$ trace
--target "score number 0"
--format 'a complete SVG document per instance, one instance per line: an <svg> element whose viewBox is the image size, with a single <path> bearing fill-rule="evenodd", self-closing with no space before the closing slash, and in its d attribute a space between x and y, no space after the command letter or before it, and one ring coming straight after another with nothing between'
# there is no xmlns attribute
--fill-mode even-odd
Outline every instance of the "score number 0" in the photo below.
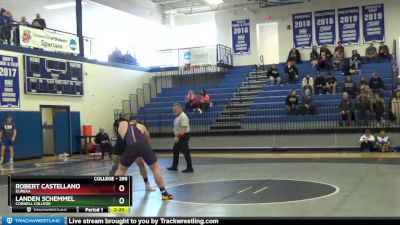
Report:
<svg viewBox="0 0 400 225"><path fill-rule="evenodd" d="M123 205L125 203L125 199L124 197L120 197L118 201L120 205ZM125 190L125 186L123 185L119 185L118 189L120 193L121 192L124 192ZM120 177L119 176L118 181L128 181L128 177L124 176L125 177Z"/></svg>
<svg viewBox="0 0 400 225"><path fill-rule="evenodd" d="M118 189L120 193L121 192L124 192L125 190L125 186L123 185L119 185ZM120 197L118 201L120 202L118 203L122 205L126 202L125 201L124 197Z"/></svg>

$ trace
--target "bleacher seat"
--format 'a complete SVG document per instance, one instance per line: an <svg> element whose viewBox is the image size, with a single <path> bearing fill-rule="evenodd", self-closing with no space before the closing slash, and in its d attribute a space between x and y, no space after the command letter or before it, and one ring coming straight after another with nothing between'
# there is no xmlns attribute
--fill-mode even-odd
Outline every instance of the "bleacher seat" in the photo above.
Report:
<svg viewBox="0 0 400 225"><path fill-rule="evenodd" d="M320 95L314 96L314 100L317 107L317 115L305 115L291 116L287 115L285 108L285 99L292 89L296 90L301 101L301 81L306 73L311 73L315 79L316 71L308 61L303 63L296 65L300 73L300 80L298 84L292 84L281 86L274 86L266 85L255 99L246 113L240 120L240 124L247 125L262 123L284 123L309 122L313 123L332 122L339 121L338 108L341 98L342 87L345 79L340 70L332 72L338 81L338 90L336 95ZM234 94L245 80L249 73L253 70L253 66L238 67L231 70L220 83L211 85L186 86L182 87L166 88L155 98L139 110L139 118L146 121L146 125L157 127L159 126L166 127L172 126L172 122L174 118L171 107L173 103L178 102L184 105L184 99L189 90L194 90L197 95L204 88L210 95L214 104L209 113L203 114L197 114L187 113L193 126L200 125L209 125L213 124L225 107L229 100ZM385 102L388 102L392 92L392 65L389 63L378 63L374 64L361 64L361 74L366 76L369 81L373 73L378 73L382 78L386 88L384 95ZM277 65L282 77L284 73L284 64ZM360 80L360 75L356 74L352 77L356 83ZM323 76L326 76L327 71L322 71ZM241 90L246 93L246 88Z"/></svg>

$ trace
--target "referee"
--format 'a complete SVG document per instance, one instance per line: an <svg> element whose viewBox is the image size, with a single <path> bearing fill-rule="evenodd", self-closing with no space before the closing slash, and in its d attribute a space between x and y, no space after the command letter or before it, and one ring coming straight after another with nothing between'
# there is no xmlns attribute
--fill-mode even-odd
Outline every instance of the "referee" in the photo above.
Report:
<svg viewBox="0 0 400 225"><path fill-rule="evenodd" d="M190 129L189 120L187 116L183 111L182 106L178 103L173 104L173 109L175 116L174 125L174 129L175 140L174 138L175 143L173 147L173 165L167 169L171 171L178 171L179 154L181 150L185 157L187 164L187 168L181 172L186 173L193 173L194 171L192 166L192 162L190 154L189 145L189 135Z"/></svg>

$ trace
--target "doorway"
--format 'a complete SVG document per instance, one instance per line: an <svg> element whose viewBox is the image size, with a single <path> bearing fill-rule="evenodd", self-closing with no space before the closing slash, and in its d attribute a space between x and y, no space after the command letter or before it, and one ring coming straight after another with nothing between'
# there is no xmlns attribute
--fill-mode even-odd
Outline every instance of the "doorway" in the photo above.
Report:
<svg viewBox="0 0 400 225"><path fill-rule="evenodd" d="M272 23L257 24L257 37L258 55L260 59L263 58L264 62L265 65L277 63L279 63L279 43L278 26L278 22L274 22Z"/></svg>
<svg viewBox="0 0 400 225"><path fill-rule="evenodd" d="M40 105L41 116L43 137L43 156L52 156L65 153L71 154L71 121L70 106L56 106Z"/></svg>

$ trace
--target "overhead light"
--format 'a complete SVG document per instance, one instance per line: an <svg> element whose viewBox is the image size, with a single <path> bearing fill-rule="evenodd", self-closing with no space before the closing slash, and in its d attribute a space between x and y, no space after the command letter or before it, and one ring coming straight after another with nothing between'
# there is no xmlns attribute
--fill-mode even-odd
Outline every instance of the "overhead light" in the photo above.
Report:
<svg viewBox="0 0 400 225"><path fill-rule="evenodd" d="M223 2L223 0L205 0L208 4L212 5L216 5L224 3Z"/></svg>
<svg viewBox="0 0 400 225"><path fill-rule="evenodd" d="M76 6L76 2L74 0L73 2L69 2L57 4L47 5L46 5L42 7L48 10L53 10L66 8L70 7L74 7ZM81 5L86 5L87 3L83 1L82 1Z"/></svg>

